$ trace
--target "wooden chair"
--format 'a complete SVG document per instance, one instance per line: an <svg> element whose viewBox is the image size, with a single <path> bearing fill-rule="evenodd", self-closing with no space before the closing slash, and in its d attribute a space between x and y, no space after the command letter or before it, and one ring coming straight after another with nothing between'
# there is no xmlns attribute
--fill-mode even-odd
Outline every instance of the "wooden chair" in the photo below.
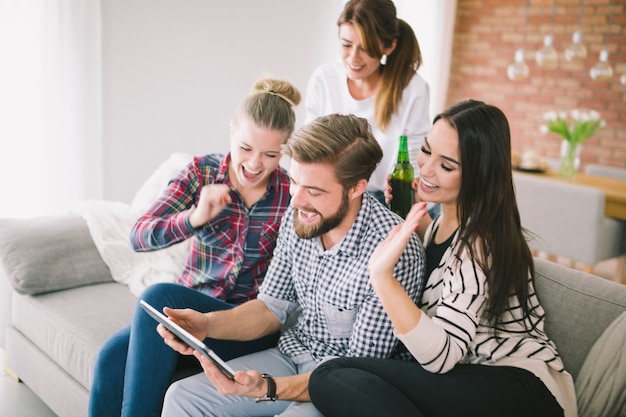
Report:
<svg viewBox="0 0 626 417"><path fill-rule="evenodd" d="M528 243L535 254L544 253L553 261L558 257L570 259L570 266L575 267L577 262L583 264L581 269L590 273L594 265L603 260L619 258L615 278L619 282L623 281L626 259L626 223L618 220L606 217L604 213L605 199L604 193L598 189L516 172L513 176L517 202L523 226L534 235Z"/></svg>

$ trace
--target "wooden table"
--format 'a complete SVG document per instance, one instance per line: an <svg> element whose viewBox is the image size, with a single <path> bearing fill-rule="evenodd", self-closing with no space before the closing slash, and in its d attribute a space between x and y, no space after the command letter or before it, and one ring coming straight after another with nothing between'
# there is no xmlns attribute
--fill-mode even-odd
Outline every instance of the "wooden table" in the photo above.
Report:
<svg viewBox="0 0 626 417"><path fill-rule="evenodd" d="M589 175L579 173L572 179L567 179L560 176L557 171L549 170L543 173L531 173L520 171L516 171L524 174L533 175L551 180L562 181L580 185L594 187L602 190L606 195L605 212L606 216L626 221L626 181L613 178Z"/></svg>

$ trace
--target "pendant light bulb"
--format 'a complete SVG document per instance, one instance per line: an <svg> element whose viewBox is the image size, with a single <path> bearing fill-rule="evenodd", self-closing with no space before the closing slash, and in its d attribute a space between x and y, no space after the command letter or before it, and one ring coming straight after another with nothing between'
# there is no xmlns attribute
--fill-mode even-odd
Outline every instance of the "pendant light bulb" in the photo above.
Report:
<svg viewBox="0 0 626 417"><path fill-rule="evenodd" d="M524 50L525 49L521 48L516 51L514 63L509 65L507 69L507 75L510 80L519 80L527 78L529 75L529 71L528 67L525 62L524 57Z"/></svg>
<svg viewBox="0 0 626 417"><path fill-rule="evenodd" d="M591 68L590 73L591 78L596 81L608 81L613 75L613 69L608 60L609 55L607 50L605 49L600 52L599 59L595 66Z"/></svg>
<svg viewBox="0 0 626 417"><path fill-rule="evenodd" d="M620 78L620 82L622 85L626 85L626 73L623 73Z"/></svg>
<svg viewBox="0 0 626 417"><path fill-rule="evenodd" d="M573 43L566 48L565 53L565 57L567 61L582 61L587 55L587 51L586 47L582 43L582 31L578 30L574 32L572 37Z"/></svg>
<svg viewBox="0 0 626 417"><path fill-rule="evenodd" d="M550 34L545 36L544 40L544 44L543 48L536 52L536 62L542 66L555 64L557 60L557 53L553 46L553 36L554 35Z"/></svg>

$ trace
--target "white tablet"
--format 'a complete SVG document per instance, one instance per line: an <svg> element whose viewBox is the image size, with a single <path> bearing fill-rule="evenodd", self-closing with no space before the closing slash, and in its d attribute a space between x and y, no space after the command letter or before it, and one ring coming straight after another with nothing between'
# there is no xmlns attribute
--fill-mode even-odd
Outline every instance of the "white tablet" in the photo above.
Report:
<svg viewBox="0 0 626 417"><path fill-rule="evenodd" d="M140 304L146 311L149 315L162 324L178 338L189 346L205 355L208 358L228 377L232 380L235 371L214 352L201 341L195 337L190 333L153 307L144 300L140 300Z"/></svg>

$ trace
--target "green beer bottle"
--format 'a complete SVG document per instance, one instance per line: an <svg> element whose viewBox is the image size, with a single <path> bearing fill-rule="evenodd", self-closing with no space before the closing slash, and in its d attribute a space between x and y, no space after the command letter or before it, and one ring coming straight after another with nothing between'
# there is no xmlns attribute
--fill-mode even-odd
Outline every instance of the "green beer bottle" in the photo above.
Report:
<svg viewBox="0 0 626 417"><path fill-rule="evenodd" d="M414 202L414 192L412 185L414 178L414 171L413 167L409 161L408 147L407 142L407 136L403 135L400 138L399 150L396 164L392 172L391 176L392 198L390 204L391 210L403 218L405 218Z"/></svg>

